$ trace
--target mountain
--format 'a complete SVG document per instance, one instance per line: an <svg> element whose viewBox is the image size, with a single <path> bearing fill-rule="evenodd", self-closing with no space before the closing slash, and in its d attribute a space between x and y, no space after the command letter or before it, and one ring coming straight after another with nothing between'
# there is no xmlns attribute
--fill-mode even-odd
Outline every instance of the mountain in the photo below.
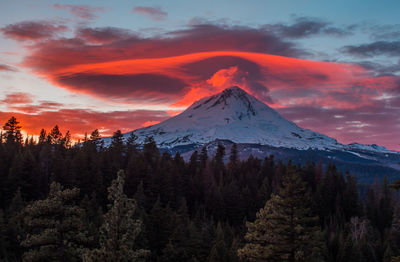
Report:
<svg viewBox="0 0 400 262"><path fill-rule="evenodd" d="M326 163L333 162L339 166L343 165L343 171L350 171L357 172L361 166L366 167L369 171L379 170L374 167L382 167L382 172L394 175L398 173L398 162L400 162L400 153L388 150L384 147L376 145L364 145L356 143L345 145L340 143L335 139L308 129L301 128L294 123L285 119L276 111L238 87L231 87L215 95L198 100L183 112L158 124L131 131L138 136L137 142L142 145L146 138L152 136L160 149L173 153L179 152L187 158L194 151L206 146L211 155L219 144L223 144L229 149L230 145L234 143L238 144L240 158L246 158L251 155L262 158L271 154L282 160L292 159L298 162L304 163L310 161ZM105 138L105 144L109 143L111 138ZM124 138L129 137L130 133L124 134Z"/></svg>
<svg viewBox="0 0 400 262"><path fill-rule="evenodd" d="M201 99L193 104L186 110L180 114L158 124L132 131L139 137L138 142L143 143L146 137L152 136L160 148L171 148L186 145L202 145L218 139L227 140L237 143L241 143L265 145L276 147L293 148L302 150L313 149L327 150L332 149L350 150L355 148L381 152L392 152L381 146L355 144L345 145L341 144L335 139L310 130L301 128L294 123L283 118L279 113L238 87L234 86L226 89L218 94Z"/></svg>

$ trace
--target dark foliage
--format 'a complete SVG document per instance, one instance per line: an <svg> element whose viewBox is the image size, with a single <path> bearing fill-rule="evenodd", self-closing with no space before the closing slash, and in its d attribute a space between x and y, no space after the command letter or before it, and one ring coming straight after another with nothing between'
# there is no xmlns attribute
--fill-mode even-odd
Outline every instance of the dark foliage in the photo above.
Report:
<svg viewBox="0 0 400 262"><path fill-rule="evenodd" d="M258 211L262 209L271 198L277 196L284 201L270 200L271 205L280 206L299 200L285 198L292 192L285 177L295 173L305 195L302 204L307 210L296 213L296 219L308 220L302 214L312 215L313 231L319 234L323 243L321 259L328 261L396 261L400 256L400 211L394 189L388 186L387 181L371 185L361 197L358 192L357 180L349 174L343 175L333 165L324 170L318 165L311 163L301 166L278 162L271 156L261 160L251 156L243 162L237 158L237 148L233 147L229 159L225 157L225 149L220 145L215 156L208 156L206 148L194 153L186 163L179 154L161 153L152 138L148 138L145 145L139 148L133 135L126 140L119 131L115 132L110 146L104 146L99 131L95 130L78 145L72 146L69 132L63 135L57 126L48 132L42 130L39 140L27 139L24 143L20 131L21 127L15 118L11 118L3 127L4 131L0 143L0 261L21 261L23 254L36 249L26 241L45 232L33 227L29 222L37 216L45 220L58 221L65 210L79 210L73 217L75 223L84 229L78 232L85 232L88 241L79 245L79 250L59 250L61 260L65 252L76 259L79 254L102 249L105 242L104 226L110 219L110 201L107 196L119 170L124 170L124 184L119 184L119 192L127 202L135 201L135 211L123 211L131 216L120 221L142 221L140 230L135 231L135 236L130 238L129 248L136 250L149 250L148 261L239 261L237 250L245 247L246 222L254 223ZM42 213L35 211L34 207L52 200L55 191L49 187L53 182L68 192L75 192L74 201L65 200L65 206L53 211L44 209ZM307 222L299 222L309 233ZM291 181L291 188L297 188ZM301 237L309 237L306 232ZM81 221L77 221L78 213ZM129 208L128 204L122 208Z"/></svg>

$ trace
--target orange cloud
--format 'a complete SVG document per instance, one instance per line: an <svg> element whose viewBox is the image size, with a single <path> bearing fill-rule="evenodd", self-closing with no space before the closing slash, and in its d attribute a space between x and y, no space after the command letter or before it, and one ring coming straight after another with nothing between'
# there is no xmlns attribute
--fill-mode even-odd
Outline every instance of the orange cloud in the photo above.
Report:
<svg viewBox="0 0 400 262"><path fill-rule="evenodd" d="M41 129L50 130L57 124L64 133L69 130L73 136L74 139L82 138L82 136L85 132L89 133L95 129L102 130L102 136L110 136L118 129L123 132L127 132L142 127L144 123L151 124L160 122L170 117L170 116L167 112L154 110L138 110L103 112L96 112L91 110L81 109L63 109L56 111L42 111L35 114L31 114L15 112L0 112L0 119L1 127L11 116L15 116L20 123L25 134L32 135L39 135Z"/></svg>
<svg viewBox="0 0 400 262"><path fill-rule="evenodd" d="M99 96L104 95L109 97L115 95L139 97L146 93L150 96L156 97L156 93L164 93L164 97L170 97L175 100L174 106L186 106L203 96L212 94L230 85L238 85L267 102L271 102L261 92L272 93L276 90L315 89L320 91L322 95L333 91L350 89L356 84L370 77L369 72L360 66L352 64L312 61L266 54L231 51L217 51L215 52L203 52L171 57L134 59L76 65L59 69L48 75L52 82L75 92L81 92ZM202 76L202 72L185 70L198 63L204 63L205 67L208 61L221 66L229 66ZM94 85L90 79L96 79L105 83L106 77L112 80L102 88L102 84ZM148 82L144 85L137 80L138 76L149 75ZM122 83L126 77L130 85L125 87ZM233 58L231 63L226 63L226 57ZM115 84L113 89L107 89L113 83ZM236 59L241 59L239 65ZM91 84L84 85L85 81ZM283 98L277 97L277 101ZM254 68L249 68L249 64ZM156 81L160 78L160 83Z"/></svg>

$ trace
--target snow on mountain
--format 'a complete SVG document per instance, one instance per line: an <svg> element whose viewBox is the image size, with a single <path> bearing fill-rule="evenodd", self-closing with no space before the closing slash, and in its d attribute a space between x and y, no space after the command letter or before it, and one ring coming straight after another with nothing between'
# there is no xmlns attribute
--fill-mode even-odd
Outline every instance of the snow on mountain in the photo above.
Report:
<svg viewBox="0 0 400 262"><path fill-rule="evenodd" d="M238 87L230 87L218 94L201 99L193 104L186 110L180 114L158 124L132 131L138 138L137 143L143 143L146 137L152 136L159 147L164 148L170 148L187 145L202 145L218 139L230 140L235 143L269 145L275 147L293 148L303 150L309 149L330 150L363 150L383 152L392 152L383 147L372 145L362 145L358 144L342 145L337 140L310 130L301 128L294 123L283 118L279 113ZM128 137L131 133L126 133L123 137Z"/></svg>
<svg viewBox="0 0 400 262"><path fill-rule="evenodd" d="M346 147L345 148L349 150L356 149L356 150L371 151L383 153L397 153L399 152L392 151L382 146L381 146L374 144L368 144L370 145L356 143L352 143L344 146Z"/></svg>

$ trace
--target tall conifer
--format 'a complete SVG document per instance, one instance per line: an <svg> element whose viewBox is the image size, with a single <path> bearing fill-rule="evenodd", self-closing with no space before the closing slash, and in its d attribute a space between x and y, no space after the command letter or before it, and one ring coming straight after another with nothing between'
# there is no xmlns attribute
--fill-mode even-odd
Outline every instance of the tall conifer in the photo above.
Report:
<svg viewBox="0 0 400 262"><path fill-rule="evenodd" d="M247 243L243 248L238 250L238 255L242 258L252 261L288 261L292 262L303 261L323 261L322 254L323 248L323 244L320 237L321 233L319 227L315 226L318 224L318 217L314 216L311 211L311 200L309 191L299 174L292 165L289 164L288 171L283 179L283 185L280 189L277 194L273 194L270 199L266 204L257 214L257 219L251 223L247 223L248 232L245 236Z"/></svg>

